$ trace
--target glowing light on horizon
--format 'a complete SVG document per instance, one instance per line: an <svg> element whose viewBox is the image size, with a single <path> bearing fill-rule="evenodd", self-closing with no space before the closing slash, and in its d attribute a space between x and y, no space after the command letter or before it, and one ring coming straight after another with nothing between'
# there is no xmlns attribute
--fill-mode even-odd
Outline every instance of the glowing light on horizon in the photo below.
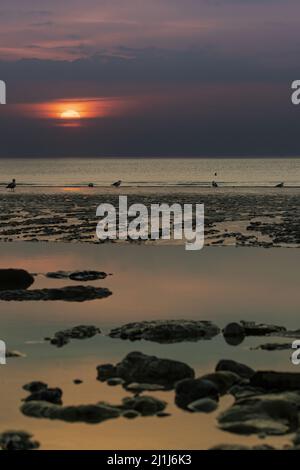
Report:
<svg viewBox="0 0 300 470"><path fill-rule="evenodd" d="M77 111L73 109L67 109L67 110L62 112L60 115L61 119L80 119L81 117L80 113Z"/></svg>

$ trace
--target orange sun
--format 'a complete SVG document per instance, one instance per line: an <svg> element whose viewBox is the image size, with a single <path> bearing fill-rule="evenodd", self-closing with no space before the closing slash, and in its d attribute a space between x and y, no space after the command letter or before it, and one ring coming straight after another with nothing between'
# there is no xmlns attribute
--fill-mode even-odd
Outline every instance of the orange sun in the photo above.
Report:
<svg viewBox="0 0 300 470"><path fill-rule="evenodd" d="M80 119L81 117L80 113L77 111L73 109L68 109L64 111L60 114L61 119Z"/></svg>

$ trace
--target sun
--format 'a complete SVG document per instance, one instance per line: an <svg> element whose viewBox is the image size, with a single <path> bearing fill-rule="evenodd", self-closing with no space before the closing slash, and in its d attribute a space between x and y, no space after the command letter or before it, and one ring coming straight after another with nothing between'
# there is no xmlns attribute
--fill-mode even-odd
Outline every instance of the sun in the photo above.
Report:
<svg viewBox="0 0 300 470"><path fill-rule="evenodd" d="M63 111L60 116L62 120L63 119L80 119L81 117L80 113L77 111L73 109L70 109Z"/></svg>

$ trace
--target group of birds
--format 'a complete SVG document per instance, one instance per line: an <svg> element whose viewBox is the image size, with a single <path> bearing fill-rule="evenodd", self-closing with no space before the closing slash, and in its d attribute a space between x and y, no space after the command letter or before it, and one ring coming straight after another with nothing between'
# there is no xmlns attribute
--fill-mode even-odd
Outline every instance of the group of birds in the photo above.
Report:
<svg viewBox="0 0 300 470"><path fill-rule="evenodd" d="M12 191L14 191L16 187L16 179L12 179L12 180L6 187L6 189L8 189ZM121 186L122 182L122 180L119 180L111 184L112 187L118 188ZM284 182L282 182L280 183L275 185L276 188L283 188L284 186ZM216 188L220 187L219 186L217 182L213 180L212 183L212 187ZM94 184L89 182L88 187L94 187ZM217 173L215 173L215 176L217 176Z"/></svg>

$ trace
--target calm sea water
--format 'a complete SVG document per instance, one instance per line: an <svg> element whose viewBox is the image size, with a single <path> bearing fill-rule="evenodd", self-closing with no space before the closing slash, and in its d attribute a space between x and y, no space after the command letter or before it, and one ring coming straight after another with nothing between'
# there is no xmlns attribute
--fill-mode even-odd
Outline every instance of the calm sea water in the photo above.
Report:
<svg viewBox="0 0 300 470"><path fill-rule="evenodd" d="M272 186L283 181L286 186L300 186L300 159L283 158L279 159L130 159L94 159L88 158L70 159L0 159L0 184L7 184L12 178L16 178L18 185L49 186L85 186L91 182L96 186L109 186L112 182L121 179L124 186L178 186L182 185L209 186L213 180L224 186Z"/></svg>

